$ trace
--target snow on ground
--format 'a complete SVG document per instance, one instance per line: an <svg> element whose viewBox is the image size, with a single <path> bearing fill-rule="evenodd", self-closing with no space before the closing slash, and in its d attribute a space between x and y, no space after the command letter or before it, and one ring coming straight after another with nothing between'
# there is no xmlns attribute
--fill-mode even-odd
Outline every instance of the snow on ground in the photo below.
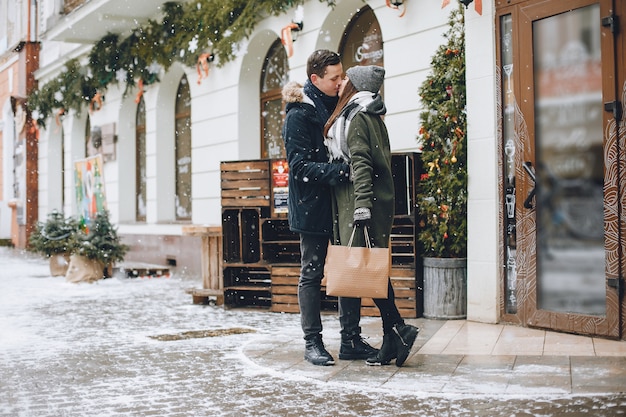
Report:
<svg viewBox="0 0 626 417"><path fill-rule="evenodd" d="M70 284L62 277L49 277L48 262L35 255L0 247L0 417L61 416L418 416L612 416L624 410L625 398L579 398L537 399L485 396L429 395L398 390L369 389L359 384L325 382L259 366L243 354L243 347L282 338L299 340L300 326L298 315L194 305L184 289L199 286L199 282L178 279L174 273L171 278L139 279L105 279L92 284ZM224 335L168 341L156 340L154 336L173 335L200 330L223 331ZM336 322L336 315L324 316L325 325ZM252 330L246 333L227 333L232 328Z"/></svg>

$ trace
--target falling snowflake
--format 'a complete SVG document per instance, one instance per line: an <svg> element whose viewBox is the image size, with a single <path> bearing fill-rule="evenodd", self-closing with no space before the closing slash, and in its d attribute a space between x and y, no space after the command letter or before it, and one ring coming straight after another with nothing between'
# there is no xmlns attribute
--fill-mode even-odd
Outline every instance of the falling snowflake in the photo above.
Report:
<svg viewBox="0 0 626 417"><path fill-rule="evenodd" d="M63 100L63 95L60 91L56 91L54 95L54 99L58 102L64 101Z"/></svg>
<svg viewBox="0 0 626 417"><path fill-rule="evenodd" d="M191 53L195 53L195 52L198 48L198 37L197 35L193 37L191 41L189 41L188 48L188 49Z"/></svg>
<svg viewBox="0 0 626 417"><path fill-rule="evenodd" d="M241 57L247 54L247 48L244 48L242 44L240 43L233 43L231 47L232 47L232 52L235 57Z"/></svg>
<svg viewBox="0 0 626 417"><path fill-rule="evenodd" d="M153 61L147 68L148 72L151 74L155 74L159 73L161 69L161 65L159 64L155 61Z"/></svg>
<svg viewBox="0 0 626 417"><path fill-rule="evenodd" d="M120 69L116 71L116 75L115 77L118 82L122 82L126 81L128 72L124 69Z"/></svg>

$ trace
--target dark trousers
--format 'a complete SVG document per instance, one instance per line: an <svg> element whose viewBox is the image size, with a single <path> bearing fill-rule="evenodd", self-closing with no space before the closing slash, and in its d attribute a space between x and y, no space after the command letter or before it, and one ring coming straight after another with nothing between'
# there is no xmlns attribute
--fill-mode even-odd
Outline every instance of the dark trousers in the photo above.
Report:
<svg viewBox="0 0 626 417"><path fill-rule="evenodd" d="M387 334L391 332L394 325L399 324L405 324L395 304L395 294L390 280L388 280L388 299L375 299L373 300L379 310L382 319L383 329L383 333Z"/></svg>
<svg viewBox="0 0 626 417"><path fill-rule="evenodd" d="M301 319L301 323L305 340L310 340L321 335L322 330L321 313L321 281L323 277L328 244L331 239L327 236L322 236L307 234L300 234L301 268L298 289L298 297ZM348 339L361 333L360 323L360 316L361 298L353 298L339 297L339 317L342 338Z"/></svg>

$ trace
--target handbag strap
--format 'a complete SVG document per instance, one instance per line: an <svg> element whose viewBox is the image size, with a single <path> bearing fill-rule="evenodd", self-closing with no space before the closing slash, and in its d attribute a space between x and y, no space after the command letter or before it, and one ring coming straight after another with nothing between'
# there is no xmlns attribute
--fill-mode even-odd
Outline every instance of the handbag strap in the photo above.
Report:
<svg viewBox="0 0 626 417"><path fill-rule="evenodd" d="M365 241L366 243L366 247L371 249L371 242L369 236L368 228L365 224L363 228ZM357 226L355 225L351 234L351 236L348 242L347 247L352 247L353 240L356 232Z"/></svg>

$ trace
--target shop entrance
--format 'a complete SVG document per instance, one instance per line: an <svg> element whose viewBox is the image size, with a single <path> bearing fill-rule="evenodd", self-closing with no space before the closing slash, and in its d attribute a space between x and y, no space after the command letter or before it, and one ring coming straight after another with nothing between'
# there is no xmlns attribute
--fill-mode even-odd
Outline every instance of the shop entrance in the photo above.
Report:
<svg viewBox="0 0 626 417"><path fill-rule="evenodd" d="M621 112L624 90L623 35L617 25L626 7L623 2L610 0L574 0L570 1L527 1L508 8L499 21L503 108L503 176L505 224L506 312L517 316L525 325L582 334L620 337L621 290L624 241L623 205L624 167L619 165L624 159L623 140L625 135Z"/></svg>

